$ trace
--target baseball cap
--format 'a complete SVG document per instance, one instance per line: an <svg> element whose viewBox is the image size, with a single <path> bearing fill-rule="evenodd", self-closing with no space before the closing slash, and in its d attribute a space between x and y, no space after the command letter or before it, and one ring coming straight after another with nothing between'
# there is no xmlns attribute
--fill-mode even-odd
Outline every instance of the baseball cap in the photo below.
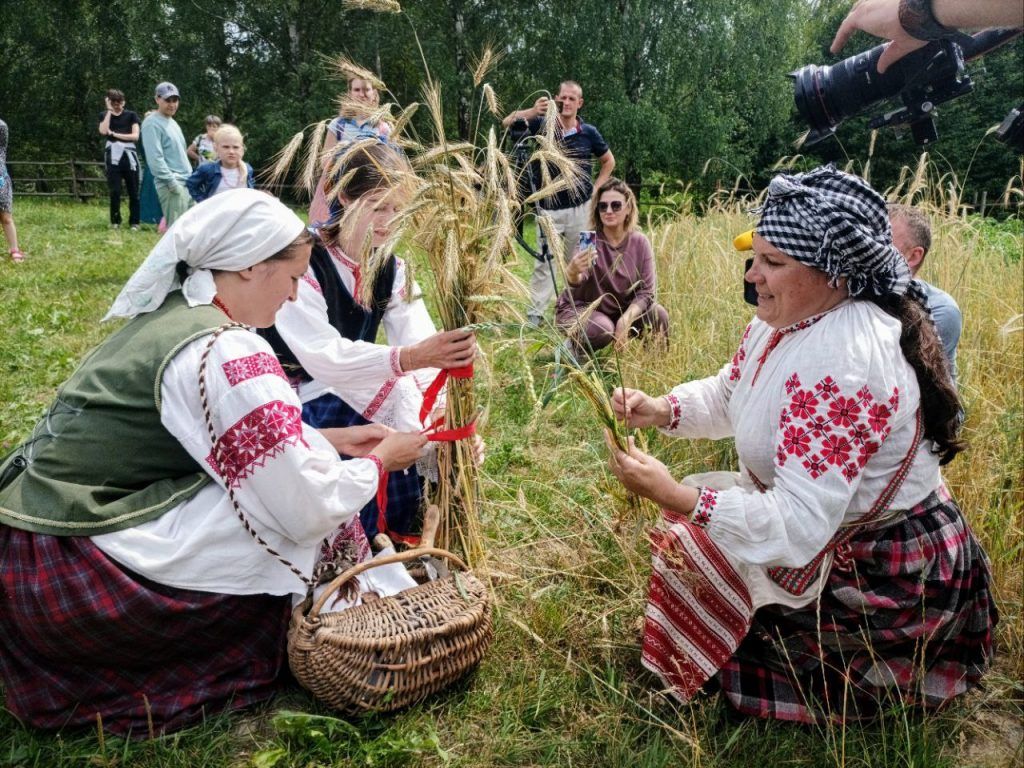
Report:
<svg viewBox="0 0 1024 768"><path fill-rule="evenodd" d="M161 82L156 86L155 91L156 97L165 99L172 96L180 96L178 90L174 84L169 82Z"/></svg>

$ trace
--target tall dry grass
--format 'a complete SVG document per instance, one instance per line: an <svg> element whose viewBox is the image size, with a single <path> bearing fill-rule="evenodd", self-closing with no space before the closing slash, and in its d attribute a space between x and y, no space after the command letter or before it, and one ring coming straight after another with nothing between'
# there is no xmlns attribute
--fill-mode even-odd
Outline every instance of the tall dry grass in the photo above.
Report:
<svg viewBox="0 0 1024 768"><path fill-rule="evenodd" d="M566 674L604 692L600 703L566 694L559 705L568 709L568 740L597 720L613 721L624 712L646 727L660 729L687 757L680 765L722 765L715 756L721 713L712 699L675 709L658 700L651 678L637 673L638 632L650 569L645 533L656 512L647 507L639 519L629 517L630 501L607 471L600 410L566 387L545 404L552 369L536 365L530 340L495 342L499 386L523 391L511 412L507 403L497 407L488 438L509 463L486 477L486 524L492 558L505 572L499 593L505 624L513 634L501 663L515 669L518 654L564 659ZM991 724L1017 722L1024 657L1022 598L1024 562L1024 477L1022 452L1024 372L1024 269L1020 228L995 227L976 218L953 217L946 191L924 184L914 196L931 214L936 241L920 276L950 292L964 311L964 329L959 352L960 388L967 413L965 431L971 447L944 470L945 478L990 557L1001 619L997 632L998 659L985 688L938 718L925 718L900 710L873 726L827 726L819 731L820 760L797 764L837 765L938 764L1002 764L1009 749ZM654 245L658 270L658 300L666 306L672 321L670 349L631 342L615 362L605 357L606 384L622 376L625 385L660 394L680 382L713 374L729 360L754 309L742 302L743 256L732 249L732 237L751 226L750 201L729 194L718 196L704 216L685 215L645 230ZM674 440L650 433L650 450L676 475L736 467L732 441ZM854 759L881 736L892 751ZM966 756L981 743L996 762L973 762ZM616 668L621 674L610 684L607 670ZM764 735L791 732L766 726Z"/></svg>

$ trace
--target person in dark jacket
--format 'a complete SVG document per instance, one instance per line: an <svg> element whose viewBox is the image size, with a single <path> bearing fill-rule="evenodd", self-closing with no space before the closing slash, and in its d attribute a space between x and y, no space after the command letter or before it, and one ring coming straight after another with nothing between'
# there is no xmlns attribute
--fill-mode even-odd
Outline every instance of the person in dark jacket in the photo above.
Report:
<svg viewBox="0 0 1024 768"><path fill-rule="evenodd" d="M186 181L186 186L193 200L201 202L223 191L238 188L255 188L254 172L250 164L243 162L244 150L243 134L234 125L224 124L216 131L214 140L218 161L201 163Z"/></svg>

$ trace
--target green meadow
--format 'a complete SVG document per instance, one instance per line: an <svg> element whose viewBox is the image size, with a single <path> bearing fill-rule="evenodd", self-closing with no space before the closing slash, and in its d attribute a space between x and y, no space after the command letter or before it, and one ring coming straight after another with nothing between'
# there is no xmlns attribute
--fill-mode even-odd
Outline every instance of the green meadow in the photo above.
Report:
<svg viewBox="0 0 1024 768"><path fill-rule="evenodd" d="M683 706L666 697L639 662L640 627L650 566L645 533L657 511L629 504L607 469L600 422L592 406L564 383L552 361L555 336L550 330L502 327L481 332L477 381L489 454L482 470L482 525L487 553L479 571L491 579L495 600L495 639L481 667L463 683L395 715L341 720L293 684L267 705L238 714L213 716L203 724L172 736L126 741L92 731L49 734L26 729L0 707L0 765L51 768L58 766L296 766L594 766L735 768L757 766L953 768L1014 765L1024 757L1024 623L1021 616L1024 561L1024 229L1019 219L950 218L935 210L936 241L921 275L954 295L966 317L958 364L970 448L945 470L947 482L990 555L1001 613L997 661L983 688L935 716L895 707L869 725L806 727L738 718L714 695ZM26 262L0 264L0 451L13 449L85 352L112 331L98 322L121 286L158 238L155 231L108 230L105 206L19 200L14 209ZM669 350L632 343L618 358L598 361L610 387L620 373L625 384L657 394L687 379L709 375L729 359L752 312L741 299L742 258L731 247L732 236L752 225L741 205L722 200L703 216L665 210L645 227L658 257L659 297L673 320ZM736 459L731 441L673 441L651 431L647 445L677 475L730 467ZM518 272L525 277L531 265L522 254ZM419 278L430 295L429 274Z"/></svg>

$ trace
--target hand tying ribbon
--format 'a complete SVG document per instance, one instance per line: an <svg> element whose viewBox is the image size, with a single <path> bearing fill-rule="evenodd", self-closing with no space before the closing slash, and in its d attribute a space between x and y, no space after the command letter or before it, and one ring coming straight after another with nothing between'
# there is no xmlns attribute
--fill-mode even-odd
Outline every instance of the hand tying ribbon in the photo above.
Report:
<svg viewBox="0 0 1024 768"><path fill-rule="evenodd" d="M424 392L419 418L424 427L422 431L430 442L451 442L467 438L476 434L476 418L461 427L444 429L445 417L441 416L428 425L427 418L434 409L438 396L449 378L456 379L472 379L474 375L473 363L466 366L450 369L442 369ZM387 525L386 514L388 499L387 489L389 473L381 467L376 500L378 509L377 528L391 539L412 546L419 546L420 537L406 535L392 531Z"/></svg>
<svg viewBox="0 0 1024 768"><path fill-rule="evenodd" d="M475 434L476 430L476 420L474 419L464 426L450 429L442 429L445 423L445 417L441 416L427 426L427 417L433 411L437 398L449 377L455 379L471 379L474 375L473 363L466 366L450 369L442 369L424 392L422 404L419 415L420 420L424 427L423 432L431 442L449 442L464 439Z"/></svg>

